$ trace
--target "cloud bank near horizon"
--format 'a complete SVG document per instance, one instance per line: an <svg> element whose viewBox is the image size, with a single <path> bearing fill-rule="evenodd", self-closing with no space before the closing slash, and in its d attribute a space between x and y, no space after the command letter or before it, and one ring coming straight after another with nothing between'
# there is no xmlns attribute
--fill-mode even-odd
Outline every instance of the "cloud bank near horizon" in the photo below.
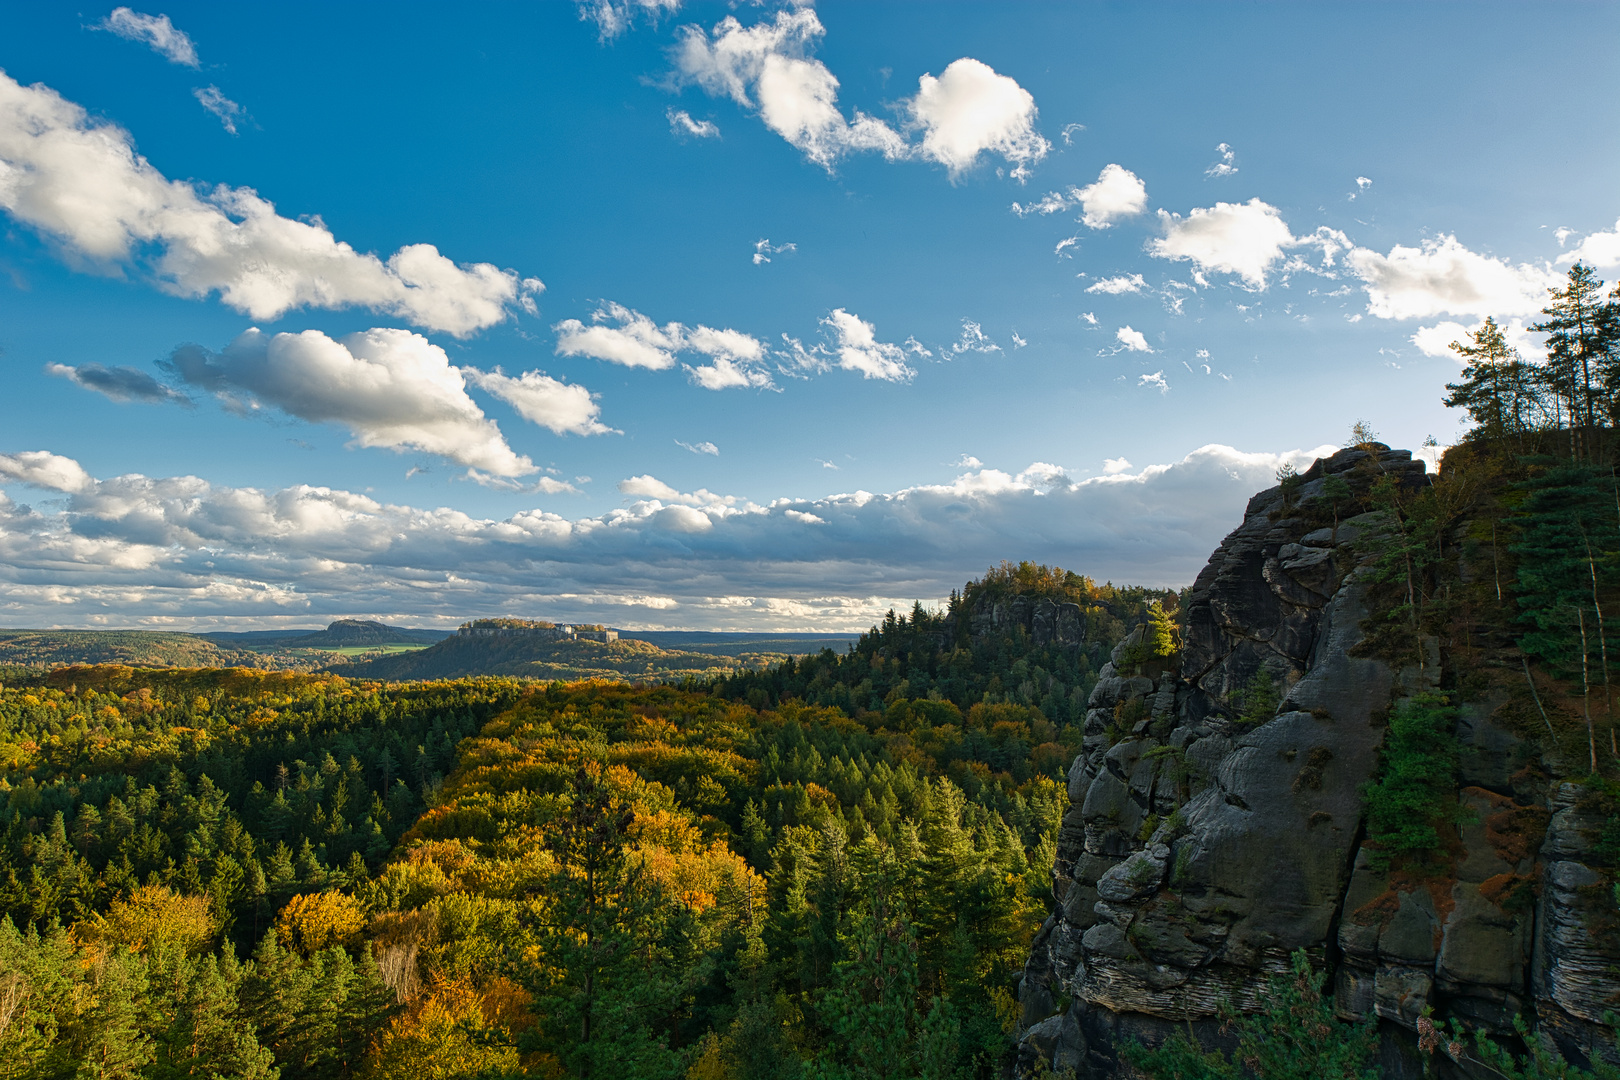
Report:
<svg viewBox="0 0 1620 1080"><path fill-rule="evenodd" d="M1162 586L1187 585L1223 536L1240 522L1244 503L1286 461L1301 466L1334 448L1257 454L1211 443L1171 463L1080 478L1053 464L1035 463L1017 474L978 466L943 484L760 503L704 490L684 494L648 475L621 481L626 506L598 516L573 519L535 508L501 520L475 518L458 510L383 503L359 493L303 484L275 491L219 486L194 476L95 478L77 462L46 450L0 455L0 623L16 626L177 626L302 624L355 613L444 624L473 616L504 614L598 621L649 628L847 631L865 629L892 606L934 602L1005 558L1061 565L1103 580Z"/></svg>

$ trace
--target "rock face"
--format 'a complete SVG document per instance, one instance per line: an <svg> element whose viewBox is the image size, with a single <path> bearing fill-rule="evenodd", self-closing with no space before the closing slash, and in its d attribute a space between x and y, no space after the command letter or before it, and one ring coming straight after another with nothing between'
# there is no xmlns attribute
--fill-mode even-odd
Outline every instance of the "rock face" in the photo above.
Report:
<svg viewBox="0 0 1620 1080"><path fill-rule="evenodd" d="M1089 701L1083 751L1074 761L1053 877L1058 910L1038 934L1020 989L1026 1067L1038 1055L1096 1078L1117 1074L1114 1042L1129 1035L1155 1044L1172 1025L1214 1037L1212 1017L1223 999L1248 1009L1297 948L1334 967L1336 1006L1345 1019L1379 1017L1388 1043L1399 1043L1426 1007L1501 1031L1530 1010L1572 1050L1592 1047L1603 1011L1613 1007L1620 935L1591 925L1584 906L1602 876L1589 865L1594 823L1580 820L1572 784L1544 792L1522 778L1526 747L1490 720L1490 701L1468 707L1459 723L1466 808L1455 882L1420 887L1376 872L1360 843L1361 787L1375 772L1387 714L1395 696L1440 684L1440 649L1425 648L1425 664L1402 671L1356 652L1367 615L1366 574L1352 545L1358 537L1388 526L1381 514L1363 514L1328 528L1312 528L1289 509L1321 496L1324 476L1343 476L1359 494L1381 473L1412 487L1429 483L1423 462L1380 446L1377 456L1350 449L1314 464L1286 505L1279 487L1253 497L1241 525L1218 547L1192 589L1179 672L1122 665L1128 641L1115 650ZM1268 717L1238 707L1269 679L1279 703ZM1385 1075L1418 1075L1415 1055L1387 1046ZM1072 1003L1064 1015L1051 1016L1060 990Z"/></svg>
<svg viewBox="0 0 1620 1080"><path fill-rule="evenodd" d="M969 630L976 637L1015 627L1021 627L1029 631L1036 646L1054 643L1065 646L1077 646L1083 643L1085 635L1085 621L1079 605L1019 595L1008 599L986 604L971 612Z"/></svg>

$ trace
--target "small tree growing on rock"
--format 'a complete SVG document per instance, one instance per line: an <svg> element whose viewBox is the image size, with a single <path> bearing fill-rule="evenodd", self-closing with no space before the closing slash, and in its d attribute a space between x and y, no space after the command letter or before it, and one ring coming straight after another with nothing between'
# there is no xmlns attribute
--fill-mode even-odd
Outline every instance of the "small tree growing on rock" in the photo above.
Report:
<svg viewBox="0 0 1620 1080"><path fill-rule="evenodd" d="M1331 506L1333 517L1331 539L1333 544L1337 545L1337 531L1340 520L1340 508L1342 503L1352 498L1353 492L1349 483L1340 474L1329 474L1323 478L1321 495Z"/></svg>

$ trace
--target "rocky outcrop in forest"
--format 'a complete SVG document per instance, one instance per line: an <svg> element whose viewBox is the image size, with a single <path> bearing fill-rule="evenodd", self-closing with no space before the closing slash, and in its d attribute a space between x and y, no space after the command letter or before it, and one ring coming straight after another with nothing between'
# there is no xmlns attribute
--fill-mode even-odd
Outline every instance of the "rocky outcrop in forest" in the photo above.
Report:
<svg viewBox="0 0 1620 1080"><path fill-rule="evenodd" d="M1023 1068L1042 1057L1085 1078L1118 1073L1117 1046L1125 1037L1156 1045L1169 1030L1194 1030L1207 1046L1222 1042L1215 1016L1222 1001L1251 1010L1297 948L1332 971L1336 1010L1342 1019L1378 1018L1384 1076L1420 1075L1414 1030L1424 1010L1511 1035L1514 1016L1526 1016L1578 1060L1600 1043L1602 1017L1619 991L1620 940L1595 912L1591 893L1611 880L1596 851L1599 825L1583 807L1566 762L1494 719L1501 696L1472 701L1456 711L1459 824L1445 874L1404 875L1364 844L1363 803L1396 700L1440 687L1452 660L1436 637L1422 638L1410 664L1372 648L1372 548L1391 521L1383 511L1356 513L1380 476L1410 491L1431 484L1423 462L1376 444L1320 460L1294 482L1259 493L1198 577L1186 606L1178 664L1132 662L1134 634L1115 648L1088 702L1084 748L1069 770L1069 801L1054 868L1055 912L1040 929L1020 987ZM1330 501L1353 510L1347 520L1325 523Z"/></svg>

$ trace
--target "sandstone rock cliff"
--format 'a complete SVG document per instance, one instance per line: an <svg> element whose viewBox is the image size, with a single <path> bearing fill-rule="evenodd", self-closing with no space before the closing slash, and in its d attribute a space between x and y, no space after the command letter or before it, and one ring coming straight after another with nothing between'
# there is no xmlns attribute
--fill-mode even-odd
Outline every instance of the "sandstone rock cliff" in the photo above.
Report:
<svg viewBox="0 0 1620 1080"><path fill-rule="evenodd" d="M1557 768L1523 769L1541 751L1492 722L1490 700L1465 707L1458 724L1464 816L1454 879L1416 882L1378 871L1361 843L1362 787L1375 773L1386 717L1395 697L1440 684L1444 661L1437 642L1424 640L1421 662L1402 669L1358 652L1369 611L1367 570L1356 539L1386 526L1377 512L1318 529L1294 509L1321 496L1324 476L1339 475L1361 494L1381 474L1413 487L1429 484L1423 462L1380 446L1375 454L1349 449L1315 464L1286 502L1281 487L1254 496L1240 525L1218 548L1191 590L1178 669L1161 671L1127 663L1129 640L1116 649L1088 702L1084 750L1074 761L1053 880L1058 910L1040 929L1021 984L1024 1068L1039 1055L1086 1078L1116 1074L1115 1044L1126 1035L1157 1043L1171 1024L1218 1042L1212 1018L1221 999L1249 1008L1296 948L1333 969L1336 1006L1344 1019L1379 1017L1384 1076L1420 1075L1409 1032L1425 1008L1504 1032L1520 1014L1552 1031L1577 1059L1597 1044L1603 1011L1615 1005L1620 942L1592 916L1591 892L1607 877L1594 858L1595 822L1582 820L1575 785L1556 782ZM1273 716L1244 718L1237 706L1248 690L1269 678L1280 700Z"/></svg>

